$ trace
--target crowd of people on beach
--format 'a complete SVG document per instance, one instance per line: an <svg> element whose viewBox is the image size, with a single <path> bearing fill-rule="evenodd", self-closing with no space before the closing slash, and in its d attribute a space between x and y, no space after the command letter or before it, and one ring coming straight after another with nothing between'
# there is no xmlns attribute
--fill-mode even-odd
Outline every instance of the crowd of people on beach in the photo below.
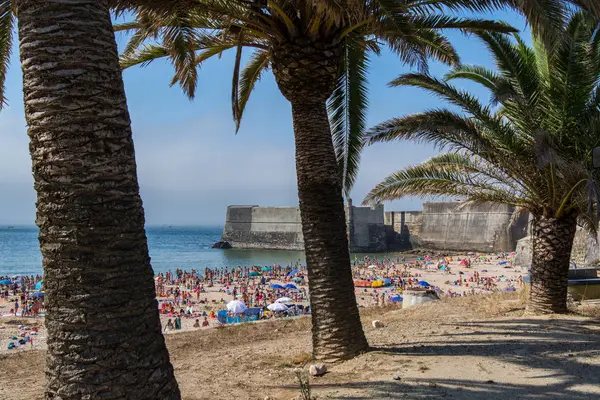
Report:
<svg viewBox="0 0 600 400"><path fill-rule="evenodd" d="M9 312L10 315L25 317L36 317L44 310L43 297L43 292L40 291L42 279L40 275L32 276L24 276L0 276L0 301L10 302L12 307Z"/></svg>
<svg viewBox="0 0 600 400"><path fill-rule="evenodd" d="M286 265L225 267L169 271L158 273L154 279L161 318L165 332L212 327L237 322L310 314L308 272L306 266L297 261ZM470 254L466 256L426 256L409 258L403 256L378 258L374 257L354 258L352 271L358 307L401 305L403 292L423 288L434 291L440 296L459 297L501 291L518 290L523 284L523 275L512 273L514 253L500 253L492 255ZM43 277L39 276L0 277L0 301L10 302L10 315L24 317L35 317L43 313ZM495 267L496 274L487 273L486 266ZM230 307L234 302L241 303L242 307Z"/></svg>

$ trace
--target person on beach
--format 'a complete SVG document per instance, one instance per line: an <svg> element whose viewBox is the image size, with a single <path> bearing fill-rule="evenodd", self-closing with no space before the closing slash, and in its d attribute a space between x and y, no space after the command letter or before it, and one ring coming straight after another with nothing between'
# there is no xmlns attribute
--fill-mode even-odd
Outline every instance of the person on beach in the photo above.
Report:
<svg viewBox="0 0 600 400"><path fill-rule="evenodd" d="M165 333L167 333L175 329L174 325L171 319L168 319L168 321L166 325L165 326Z"/></svg>
<svg viewBox="0 0 600 400"><path fill-rule="evenodd" d="M174 329L177 330L181 330L181 320L180 316L178 316L175 318L174 325Z"/></svg>
<svg viewBox="0 0 600 400"><path fill-rule="evenodd" d="M202 327L207 327L209 326L209 322L207 318L208 317L204 317L204 319L202 323Z"/></svg>
<svg viewBox="0 0 600 400"><path fill-rule="evenodd" d="M199 319L196 319L194 324L193 327L196 328L200 328L200 326Z"/></svg>

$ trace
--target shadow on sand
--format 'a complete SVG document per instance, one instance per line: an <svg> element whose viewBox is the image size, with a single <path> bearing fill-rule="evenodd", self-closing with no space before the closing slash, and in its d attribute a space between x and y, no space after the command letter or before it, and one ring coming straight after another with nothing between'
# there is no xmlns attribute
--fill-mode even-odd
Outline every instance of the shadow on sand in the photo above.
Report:
<svg viewBox="0 0 600 400"><path fill-rule="evenodd" d="M355 381L335 383L313 381L311 385L316 393L325 393L325 398L356 399L416 399L443 398L466 399L556 399L567 400L600 399L600 328L594 329L599 326L600 319L584 321L568 318L552 319L554 320L510 319L441 325L457 332L428 336L426 341L396 344L375 348L375 352L391 357L386 360L393 364L395 358L423 360L427 357L444 356L472 356L492 359L508 364L517 375L521 371L528 371L531 384L500 383L489 380L482 373L479 380L430 378L393 380ZM474 331L467 333L460 332L457 328ZM454 371L454 377L461 377L460 371ZM327 398L327 392L338 394ZM493 370L489 376L493 379ZM531 376L531 371L538 373Z"/></svg>

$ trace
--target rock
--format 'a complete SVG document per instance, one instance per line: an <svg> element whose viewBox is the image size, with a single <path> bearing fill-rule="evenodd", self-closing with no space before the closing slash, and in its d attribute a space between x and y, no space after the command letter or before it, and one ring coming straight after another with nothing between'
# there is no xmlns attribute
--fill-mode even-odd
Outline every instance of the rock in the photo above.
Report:
<svg viewBox="0 0 600 400"><path fill-rule="evenodd" d="M225 249L231 249L232 247L230 243L226 241L220 241L214 244L213 244L212 248Z"/></svg>
<svg viewBox="0 0 600 400"><path fill-rule="evenodd" d="M379 320L373 320L372 322L372 326L375 328L383 328L384 326L383 322L382 322Z"/></svg>
<svg viewBox="0 0 600 400"><path fill-rule="evenodd" d="M314 364L309 367L309 372L311 376L320 376L324 375L327 371L327 368L325 364Z"/></svg>

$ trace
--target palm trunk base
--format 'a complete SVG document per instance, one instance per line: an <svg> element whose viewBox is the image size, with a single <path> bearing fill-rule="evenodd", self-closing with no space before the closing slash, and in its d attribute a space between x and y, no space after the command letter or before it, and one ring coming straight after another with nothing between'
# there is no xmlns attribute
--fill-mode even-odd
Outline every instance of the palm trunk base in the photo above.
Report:
<svg viewBox="0 0 600 400"><path fill-rule="evenodd" d="M572 246L576 228L576 220L574 216L568 215L557 219L540 216L534 217L533 226L533 257L531 271L531 285L527 309L528 313L537 314L564 313L568 312L567 303L568 273Z"/></svg>

